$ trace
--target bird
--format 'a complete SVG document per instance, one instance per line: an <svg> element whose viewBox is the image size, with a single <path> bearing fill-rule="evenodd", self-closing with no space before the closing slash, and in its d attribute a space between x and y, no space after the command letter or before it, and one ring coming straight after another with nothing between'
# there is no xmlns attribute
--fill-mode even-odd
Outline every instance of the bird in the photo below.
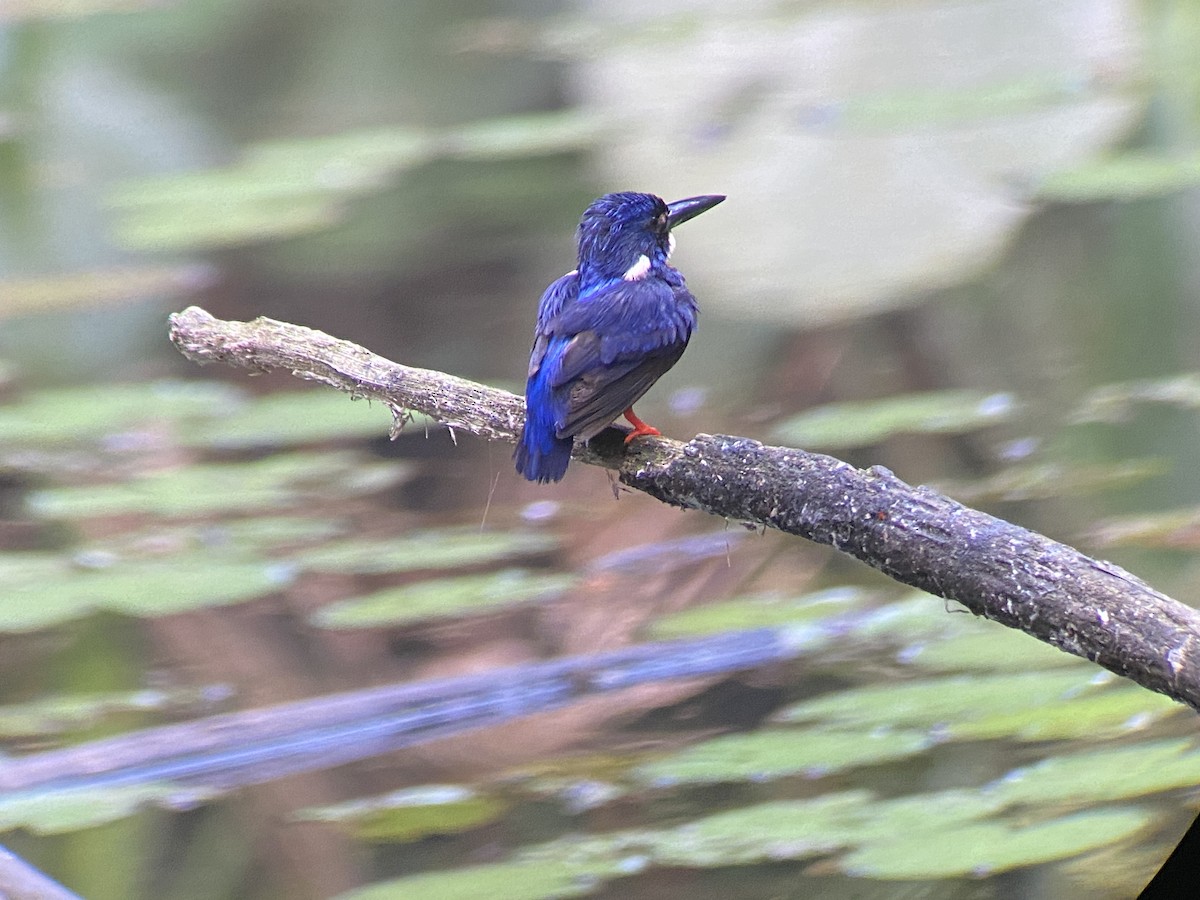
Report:
<svg viewBox="0 0 1200 900"><path fill-rule="evenodd" d="M587 441L623 415L633 427L624 441L661 433L635 415L632 407L681 357L697 324L698 306L681 273L668 263L676 242L671 229L722 203L724 195L700 195L669 203L651 193L617 192L598 197L583 213L576 233L577 266L547 287L539 304L525 392L526 419L514 456L516 471L531 482L558 482L566 474L575 438Z"/></svg>

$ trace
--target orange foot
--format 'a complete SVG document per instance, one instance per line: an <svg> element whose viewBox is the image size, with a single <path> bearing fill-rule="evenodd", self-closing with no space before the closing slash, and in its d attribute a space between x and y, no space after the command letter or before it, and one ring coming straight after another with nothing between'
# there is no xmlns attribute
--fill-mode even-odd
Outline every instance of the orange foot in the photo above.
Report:
<svg viewBox="0 0 1200 900"><path fill-rule="evenodd" d="M634 426L632 431L625 438L623 443L628 444L636 438L643 436L660 436L661 432L657 429L647 424L634 414L632 406L624 411L624 417Z"/></svg>

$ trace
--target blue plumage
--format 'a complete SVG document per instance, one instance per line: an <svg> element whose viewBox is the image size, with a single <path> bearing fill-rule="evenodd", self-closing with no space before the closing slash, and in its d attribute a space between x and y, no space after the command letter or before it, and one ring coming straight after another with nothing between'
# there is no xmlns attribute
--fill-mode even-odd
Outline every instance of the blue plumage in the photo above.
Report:
<svg viewBox="0 0 1200 900"><path fill-rule="evenodd" d="M592 203L584 213L577 233L578 267L549 285L540 302L526 390L526 423L514 455L517 471L531 481L559 481L567 471L574 439L589 440L623 414L635 427L627 438L659 433L633 415L632 405L680 358L695 327L698 307L681 274L667 263L674 243L669 230L724 200L719 194L694 197L668 204L652 194L625 192L605 195Z"/></svg>

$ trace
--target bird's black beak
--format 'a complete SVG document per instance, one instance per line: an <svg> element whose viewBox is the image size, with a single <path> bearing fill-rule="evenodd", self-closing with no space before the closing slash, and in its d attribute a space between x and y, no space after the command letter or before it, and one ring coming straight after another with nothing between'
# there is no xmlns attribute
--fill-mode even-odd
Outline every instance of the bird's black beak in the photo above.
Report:
<svg viewBox="0 0 1200 900"><path fill-rule="evenodd" d="M672 228L687 221L712 208L726 199L725 195L702 195L676 201L668 204L668 227Z"/></svg>

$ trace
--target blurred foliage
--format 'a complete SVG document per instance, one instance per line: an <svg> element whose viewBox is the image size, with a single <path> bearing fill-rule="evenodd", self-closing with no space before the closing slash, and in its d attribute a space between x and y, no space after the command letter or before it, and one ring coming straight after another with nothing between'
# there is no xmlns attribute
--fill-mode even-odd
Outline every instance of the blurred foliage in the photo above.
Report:
<svg viewBox="0 0 1200 900"><path fill-rule="evenodd" d="M28 795L8 792L0 796L0 829L11 830L19 826L44 835L76 832L125 818L144 806L155 803L166 805L171 803L198 802L205 796L202 792L185 792L177 786L149 783L69 790L49 795L41 793Z"/></svg>
<svg viewBox="0 0 1200 900"><path fill-rule="evenodd" d="M764 804L715 815L678 828L612 832L579 839L563 839L528 849L513 861L400 879L340 895L343 900L377 900L394 897L476 897L478 890L505 900L551 896L573 896L571 889L590 892L596 883L633 875L653 866L699 868L801 859L822 855L862 839L850 836L868 815L874 822L866 844L844 856L838 868L853 876L884 879L923 879L991 875L1025 865L1030 858L1045 861L1076 855L1142 831L1150 821L1145 810L1114 808L1020 826L971 819L987 815L986 805L967 806L962 817L932 796L917 817L908 801L878 801L861 793L848 793L810 800ZM552 884L545 881L553 871L559 877ZM962 796L947 791L952 803ZM954 844L955 852L946 852L946 844Z"/></svg>
<svg viewBox="0 0 1200 900"><path fill-rule="evenodd" d="M506 811L507 804L498 797L486 795L467 787L452 785L427 785L389 793L384 796L299 811L296 815L297 820L341 823L351 826L359 836L367 840L414 840L433 835L443 835L468 830L496 820Z"/></svg>
<svg viewBox="0 0 1200 900"><path fill-rule="evenodd" d="M604 173L670 185L668 193L718 189L735 199L722 210L719 224L687 233L688 266L693 278L721 287L711 301L727 316L813 326L913 304L930 290L971 278L993 264L1030 210L1044 180L1089 162L1130 135L1147 101L1147 64L1135 8L1123 1L1042 3L1014 0L965 8L938 1L900 7L825 5L783 8L762 1L734 8L714 2L657 8L631 34L624 27L635 15L635 3L609 3L593 22L608 33L605 53L589 53L595 34L584 25L573 42L556 44L581 62L578 78L586 105L603 112L619 110L630 132L603 156ZM630 92L620 85L650 58L665 77L656 91ZM642 40L656 36L652 55Z"/></svg>
<svg viewBox="0 0 1200 900"><path fill-rule="evenodd" d="M111 201L119 213L118 237L130 248L146 250L194 250L209 247L243 245L249 242L328 230L351 214L345 203L357 195L376 192L400 174L441 158L483 162L563 153L583 149L597 137L597 123L577 113L569 112L483 122L452 130L435 131L404 128L274 142L249 148L241 165L218 170L145 179L117 189Z"/></svg>
<svg viewBox="0 0 1200 900"><path fill-rule="evenodd" d="M1153 820L1145 810L1118 808L1074 815L1022 827L990 822L970 823L956 829L948 853L946 847L931 848L928 835L903 835L892 841L860 849L844 857L844 868L850 875L885 879L926 879L944 877L989 875L1028 865L1035 860L1048 861L1072 856L1104 846L1123 837L1130 837L1147 828Z"/></svg>
<svg viewBox="0 0 1200 900"><path fill-rule="evenodd" d="M1129 199L1171 193L1189 189L1200 183L1200 155L1177 158L1154 157L1144 153L1122 155L1053 176L1043 182L1038 191L1040 199L1070 202L1086 202L1107 199Z"/></svg>
<svg viewBox="0 0 1200 900"><path fill-rule="evenodd" d="M387 435L391 413L320 390L263 396L215 382L167 382L163 313L195 300L250 316L291 311L456 368L491 365L519 378L538 289L570 264L572 227L584 202L608 188L731 195L718 216L682 233L678 260L703 300L706 328L684 362L701 388L737 384L738 429L807 448L866 449L901 473L926 463L955 496L1103 546L1151 551L1132 558L1190 595L1200 486L1192 465L1200 393L1193 359L1200 7L1085 0L878 5L742 3L553 5L418 2L11 0L0 3L0 302L3 402L0 406L0 616L11 695L0 725L23 739L70 743L135 714L166 720L189 695L106 682L145 675L178 650L181 615L229 604L274 623L304 663L292 669L257 644L240 677L253 689L296 691L422 664L489 665L478 644L552 651L563 615L651 638L766 626L786 629L805 650L804 667L720 687L774 697L762 724L736 701L711 712L702 693L675 717L647 706L626 730L589 718L602 750L516 770L489 758L475 781L394 791L306 810L301 819L342 823L380 855L376 872L418 872L344 897L540 897L637 890L639 873L680 869L700 896L706 872L729 867L748 897L784 869L790 891L817 890L824 870L861 894L864 880L938 879L945 895L1001 889L1095 892L1082 874L1104 855L1132 896L1166 849L1140 843L1149 824L1188 810L1200 768L1181 708L1020 634L944 610L932 597L845 584L845 573L767 538L679 534L624 498L610 526L606 487L564 485L551 504L491 479L508 454L390 447L403 461L344 445ZM189 809L213 798L154 783L0 797L4 828L62 835L44 854L88 896L288 896L271 878L296 859L250 860L253 796L185 818L144 808ZM791 351L789 329L921 306L927 337L883 352L859 331ZM531 635L497 628L496 611L554 596ZM695 428L726 427L715 404L698 404ZM535 744L534 723L500 742ZM1074 857L1077 868L1033 869Z"/></svg>
<svg viewBox="0 0 1200 900"><path fill-rule="evenodd" d="M1157 514L1111 518L1098 523L1089 532L1089 541L1104 548L1127 546L1150 548L1168 548L1193 552L1200 544L1200 507L1167 510Z"/></svg>
<svg viewBox="0 0 1200 900"><path fill-rule="evenodd" d="M106 611L136 616L170 615L190 610L249 600L286 585L291 577L286 569L219 553L198 553L188 557L141 560L104 560L100 565L74 565L58 556L14 553L0 558L0 583L8 599L0 616L0 632L27 632L49 627L80 617Z"/></svg>
<svg viewBox="0 0 1200 900"><path fill-rule="evenodd" d="M199 266L133 268L80 272L68 275L39 278L0 280L0 317L4 318L71 307L114 304L169 294L182 296L205 285L212 277L212 271Z"/></svg>
<svg viewBox="0 0 1200 900"><path fill-rule="evenodd" d="M7 20L12 21L26 19L64 19L80 17L109 12L129 12L156 6L156 0L6 0L6 4L0 11L0 22Z"/></svg>
<svg viewBox="0 0 1200 900"><path fill-rule="evenodd" d="M578 582L570 575L535 575L519 569L507 569L494 573L427 580L418 584L388 589L325 606L312 620L315 625L333 628L364 628L424 621L439 618L451 618L494 611L559 596ZM461 561L469 565L470 558Z"/></svg>
<svg viewBox="0 0 1200 900"><path fill-rule="evenodd" d="M550 535L527 532L494 533L475 528L432 529L426 528L403 537L352 539L329 543L301 554L295 560L305 570L364 574L388 572L416 571L449 567L458 568L547 553L559 545L557 539Z"/></svg>
<svg viewBox="0 0 1200 900"><path fill-rule="evenodd" d="M122 432L168 425L182 419L220 416L238 394L237 390L217 383L160 381L122 384L77 385L70 388L29 391L14 402L0 406L0 430L6 446L31 444L43 449L64 444L87 446L103 445L105 438Z"/></svg>
<svg viewBox="0 0 1200 900"><path fill-rule="evenodd" d="M1159 379L1148 379L1131 382L1098 386L1089 392L1073 416L1075 422L1097 422L1118 423L1128 420L1139 405L1150 403L1170 405L1186 409L1200 409L1200 373L1186 372Z"/></svg>
<svg viewBox="0 0 1200 900"><path fill-rule="evenodd" d="M430 834L469 833L549 797L578 811L649 793L666 797L709 785L809 784L807 798L710 814L698 808L690 824L662 831L649 823L614 835L579 835L517 850L508 862L377 885L377 891L454 890L454 885L497 877L496 891L542 890L537 875L505 888L506 879L546 858L594 881L626 877L651 866L719 867L831 854L838 869L861 878L950 878L1005 871L1117 844L1145 828L1147 812L1108 805L1200 784L1200 769L1190 743L1160 739L1161 729L1183 709L1021 635L966 617L931 615L931 599L921 593L884 602L877 593L846 585L806 594L754 593L657 617L645 630L655 636L702 634L765 626L785 629L805 652L809 672L844 672L848 659L892 668L885 685L842 676L815 696L779 708L770 723L749 732L708 736L679 749L601 757L567 777L504 775L469 786L405 791L306 811L304 819L347 823L362 840L406 843ZM554 533L458 526L377 537L353 533L336 511L355 497L374 497L415 476L411 463L365 462L359 453L320 444L386 433L390 416L327 391L307 391L253 398L227 387L164 383L97 387L81 421L66 416L84 394L60 390L19 393L0 410L11 466L55 478L56 469L38 457L58 446L100 450L63 485L45 484L24 495L28 516L79 525L97 519L111 522L106 537L64 552L9 553L0 558L0 581L9 586L0 629L26 633L105 612L152 618L269 596L320 575L407 579L322 604L310 617L314 625L339 629L402 629L452 619L464 626L519 604L572 596L588 583L578 575L510 567L544 562L562 546ZM951 743L984 741L1039 747L1025 765L971 791L913 793L891 800L853 794L856 812L848 818L840 779L930 757ZM126 788L78 787L11 796L0 807L0 817L40 832L70 832L120 820L149 805L193 804L217 797L150 784ZM843 417L846 444L881 443L901 432L962 433L996 418L1015 428L1030 408L1012 398L954 392L881 403L880 427L869 415ZM594 559L591 579L684 572L706 559L729 557L738 535L718 532L641 543ZM19 733L47 738L139 703L137 693L107 698L63 697L14 718ZM987 851L921 856L910 845L949 840L950 831L986 839ZM130 435L165 429L179 454L147 470L122 462L126 454L158 453L163 438L130 440ZM923 810L930 839L922 842L891 818ZM1120 395L1131 408L1180 395L1144 387ZM763 833L769 853L727 835L735 825L737 834ZM1096 489L1118 487L1130 480L1092 474L1087 483ZM1076 495L1081 484L1046 475ZM812 818L814 808L836 813L830 822ZM1117 396L1116 388L1096 388L1091 396ZM1074 775L1077 756L1089 777Z"/></svg>
<svg viewBox="0 0 1200 900"><path fill-rule="evenodd" d="M643 784L658 788L689 784L772 780L792 775L819 777L862 766L876 765L912 756L928 747L930 739L927 734L915 731L847 731L811 728L801 734L778 730L768 730L746 735L732 735L713 739L638 768L634 774Z"/></svg>
<svg viewBox="0 0 1200 900"><path fill-rule="evenodd" d="M186 432L185 441L224 450L247 449L343 439L377 437L387 433L392 423L392 413L385 407L366 403L348 404L344 396L324 390L307 390L282 393L254 398L244 398L221 417L200 422ZM422 416L414 414L410 422L413 428L428 428L434 423Z"/></svg>
<svg viewBox="0 0 1200 900"><path fill-rule="evenodd" d="M31 509L44 517L73 519L138 513L169 517L209 514L216 512L263 512L289 508L310 507L323 501L360 493L372 493L403 481L405 470L391 463L366 466L354 455L330 453L292 453L244 463L201 465L149 472L119 483L47 488L30 496Z"/></svg>
<svg viewBox="0 0 1200 900"><path fill-rule="evenodd" d="M866 446L879 443L898 433L962 434L1010 419L1019 411L1015 398L1009 395L956 390L916 395L896 396L880 400L828 405L815 408L777 423L772 430L773 438L805 449L830 449Z"/></svg>
<svg viewBox="0 0 1200 900"><path fill-rule="evenodd" d="M0 706L0 734L8 738L37 735L43 737L89 727L101 721L128 713L192 710L207 704L224 693L220 690L181 688L168 690L154 689L98 694L47 697L25 703Z"/></svg>
<svg viewBox="0 0 1200 900"><path fill-rule="evenodd" d="M1091 493L1117 490L1148 481L1164 474L1169 464L1163 459L1133 459L1109 463L1064 465L1058 462L1041 462L1024 465L1013 465L989 477L966 484L939 483L940 490L967 504L985 504L997 502L1019 502L1065 496L1081 497Z"/></svg>

